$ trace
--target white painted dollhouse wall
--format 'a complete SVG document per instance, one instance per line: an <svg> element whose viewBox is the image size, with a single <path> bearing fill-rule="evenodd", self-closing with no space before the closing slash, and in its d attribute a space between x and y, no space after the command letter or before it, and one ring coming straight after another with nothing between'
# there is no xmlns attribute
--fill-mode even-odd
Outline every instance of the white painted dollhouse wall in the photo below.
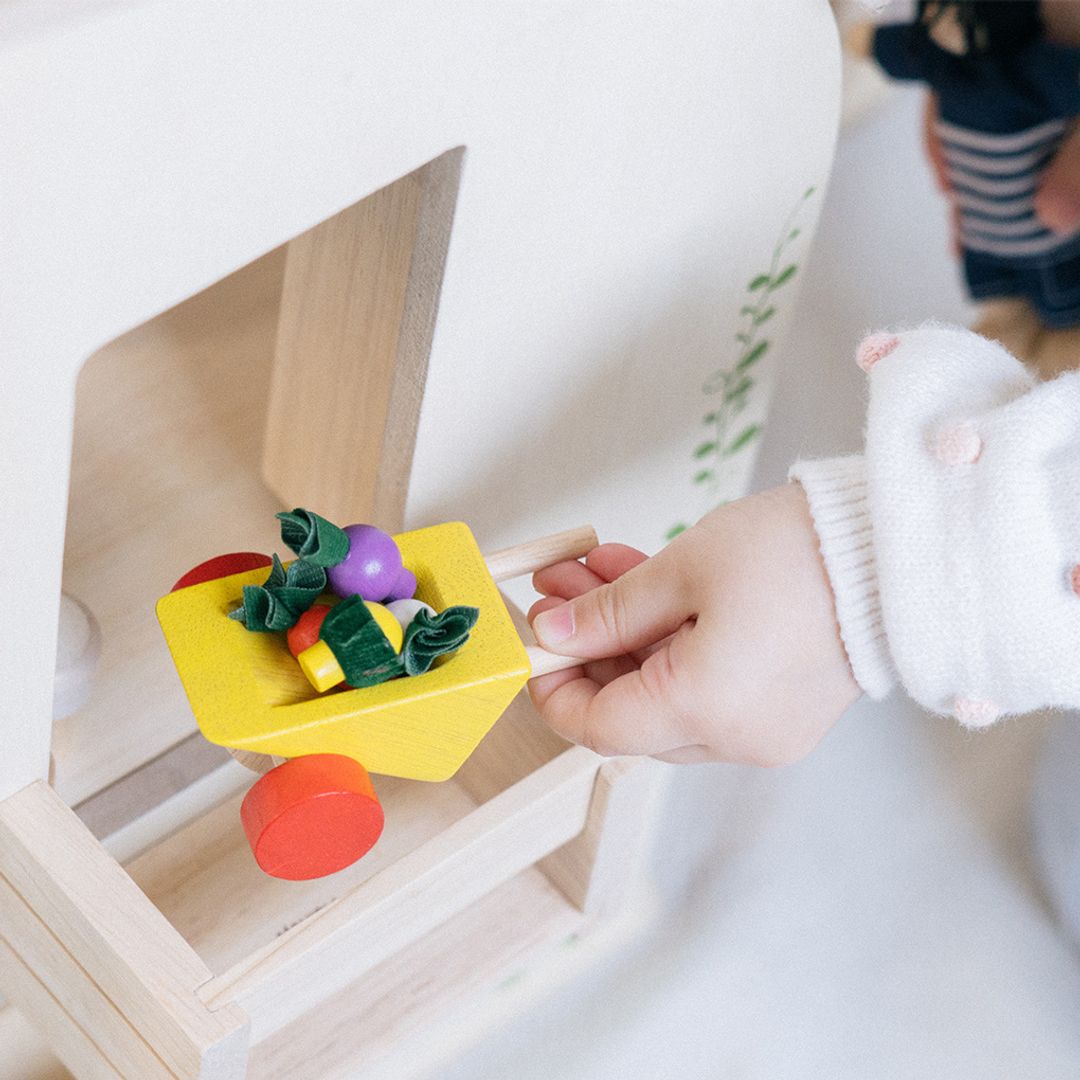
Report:
<svg viewBox="0 0 1080 1080"><path fill-rule="evenodd" d="M46 774L54 643L66 506L74 380L83 360L102 344L454 146L468 147L414 468L410 519L469 519L484 542L498 544L589 519L610 535L654 549L675 520L691 520L706 508L692 452L704 439L702 382L715 368L732 366L746 283L764 268L788 214L808 186L822 184L830 166L839 100L836 33L825 0L691 2L674 4L257 2L253 0L37 3L17 0L0 9L0 477L7 518L0 540L7 606L19 628L0 651L0 713L5 745L0 797ZM818 200L803 207L794 262L811 236ZM769 327L775 356L790 305L782 301ZM724 482L738 488L753 455L747 451ZM745 413L748 422L765 403L762 387Z"/></svg>
<svg viewBox="0 0 1080 1080"><path fill-rule="evenodd" d="M692 522L714 504L745 491L757 443L721 462L693 453L715 437L703 420L719 401L702 390L713 371L733 369L742 349L735 336L748 327L742 308L758 299L746 286L765 269L790 217L802 233L786 249L779 269L801 262L812 235L831 162L839 107L839 60L832 21L825 3L733 1L718 5L622 5L617 16L619 55L603 40L611 9L582 3L581 29L561 43L530 81L541 101L561 98L570 68L580 66L598 112L531 116L532 132L496 161L470 146L437 327L410 491L409 517L416 525L464 515L485 544L496 547L582 521L594 522L602 539L618 539L654 552L672 525ZM797 279L772 297L777 313L762 328L771 346L752 371L757 383L728 433L728 443L764 417L774 361L782 349ZM715 484L693 483L706 467L717 473ZM534 47L523 41L519 63L525 64Z"/></svg>

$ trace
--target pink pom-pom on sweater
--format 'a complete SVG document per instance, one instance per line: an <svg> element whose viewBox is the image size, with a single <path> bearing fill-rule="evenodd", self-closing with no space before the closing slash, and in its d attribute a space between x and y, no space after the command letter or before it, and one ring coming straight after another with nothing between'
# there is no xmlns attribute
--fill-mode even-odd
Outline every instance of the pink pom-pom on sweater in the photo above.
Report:
<svg viewBox="0 0 1080 1080"><path fill-rule="evenodd" d="M935 458L942 463L955 466L975 463L982 453L983 441L971 421L962 421L940 429L931 441L931 449Z"/></svg>
<svg viewBox="0 0 1080 1080"><path fill-rule="evenodd" d="M1069 581L1072 591L1078 596L1080 596L1080 564L1075 564L1070 568L1069 575Z"/></svg>
<svg viewBox="0 0 1080 1080"><path fill-rule="evenodd" d="M873 366L890 353L899 345L899 339L896 335L887 333L875 333L864 339L856 349L856 363L864 372L869 372Z"/></svg>
<svg viewBox="0 0 1080 1080"><path fill-rule="evenodd" d="M988 726L996 721L1001 715L1000 709L994 702L982 699L962 697L957 697L954 702L953 711L955 717L960 724L969 728L979 728Z"/></svg>

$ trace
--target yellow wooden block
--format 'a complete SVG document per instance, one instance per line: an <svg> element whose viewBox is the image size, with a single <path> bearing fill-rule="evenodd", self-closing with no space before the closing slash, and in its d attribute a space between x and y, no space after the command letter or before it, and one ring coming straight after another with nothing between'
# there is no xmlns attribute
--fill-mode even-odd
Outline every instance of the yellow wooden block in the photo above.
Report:
<svg viewBox="0 0 1080 1080"><path fill-rule="evenodd" d="M479 608L480 617L463 649L441 659L424 675L394 679L373 687L316 694L287 648L283 634L250 632L226 615L240 604L244 584L259 584L267 577L265 568L191 586L165 596L157 604L158 617L199 727L209 741L225 746L287 757L316 753L338 753L356 758L371 772L422 780L445 780L455 773L530 677L528 656L467 525L448 523L396 536L406 566L417 575L417 597L439 610L459 603Z"/></svg>

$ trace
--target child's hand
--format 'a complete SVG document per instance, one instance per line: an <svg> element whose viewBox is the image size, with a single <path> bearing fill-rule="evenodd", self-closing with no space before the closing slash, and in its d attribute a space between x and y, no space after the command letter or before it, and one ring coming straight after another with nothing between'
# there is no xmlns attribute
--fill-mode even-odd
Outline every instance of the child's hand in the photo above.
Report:
<svg viewBox="0 0 1080 1080"><path fill-rule="evenodd" d="M528 613L540 644L557 653L594 658L593 663L533 680L529 685L536 708L556 731L603 754L645 754L674 762L723 761L775 765L793 762L810 752L858 694L836 626L832 596L802 488L792 484L741 500L711 513L651 559L624 545L602 544L582 563L565 562L536 573L533 584L544 595Z"/></svg>

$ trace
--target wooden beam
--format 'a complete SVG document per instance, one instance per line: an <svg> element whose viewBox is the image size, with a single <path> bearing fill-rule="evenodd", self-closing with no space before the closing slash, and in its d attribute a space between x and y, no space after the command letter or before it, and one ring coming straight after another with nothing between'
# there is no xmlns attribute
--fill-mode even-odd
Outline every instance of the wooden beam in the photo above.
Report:
<svg viewBox="0 0 1080 1080"><path fill-rule="evenodd" d="M263 472L267 483L286 506L307 505L340 522L370 521L391 532L400 530L463 153L458 147L289 241L264 444Z"/></svg>
<svg viewBox="0 0 1080 1080"><path fill-rule="evenodd" d="M634 892L633 885L641 877L641 862L651 819L655 818L653 802L658 774L658 762L640 758L618 758L607 761L599 770L584 829L578 836L539 863L540 868L573 905L589 916L611 916Z"/></svg>
<svg viewBox="0 0 1080 1080"><path fill-rule="evenodd" d="M249 1029L243 1012L230 1005L216 1010L205 1007L196 991L212 974L186 942L48 786L39 781L0 803L0 931L8 954L0 958L6 988L56 1046L70 1056L78 1055L76 1074L107 1075L104 1062L122 1076L146 1080L175 1077L179 1080L239 1080L245 1073Z"/></svg>
<svg viewBox="0 0 1080 1080"><path fill-rule="evenodd" d="M81 1080L118 1080L122 1075L102 1045L72 1017L61 998L56 997L40 979L35 972L9 944L6 938L0 937L0 980L10 1001L16 1005L24 1017L32 1019L32 1025L67 1069Z"/></svg>

